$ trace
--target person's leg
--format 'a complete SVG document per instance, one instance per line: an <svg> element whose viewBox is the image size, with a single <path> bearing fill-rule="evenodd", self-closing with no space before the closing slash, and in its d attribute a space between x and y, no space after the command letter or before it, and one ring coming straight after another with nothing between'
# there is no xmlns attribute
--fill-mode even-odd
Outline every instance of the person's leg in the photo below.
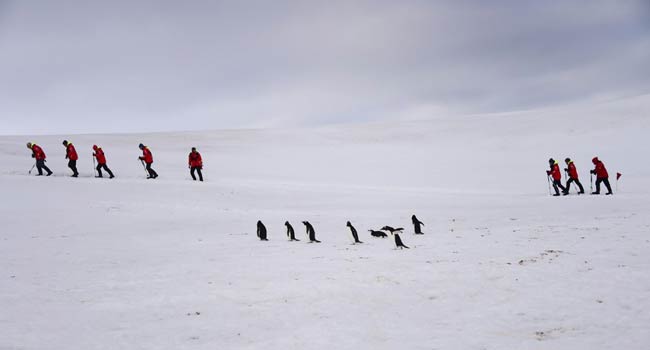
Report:
<svg viewBox="0 0 650 350"><path fill-rule="evenodd" d="M104 164L102 165L105 171L109 174L109 178L114 178L114 174L112 172L107 166L108 165Z"/></svg>
<svg viewBox="0 0 650 350"><path fill-rule="evenodd" d="M44 164L43 160L36 160L36 166L38 173L39 176L43 175L42 171L45 165Z"/></svg>
<svg viewBox="0 0 650 350"><path fill-rule="evenodd" d="M41 165L39 166L43 169L47 171L47 176L48 176L52 175L52 171L45 165L45 160L41 160L39 161Z"/></svg>
<svg viewBox="0 0 650 350"><path fill-rule="evenodd" d="M190 173L193 180L196 181L195 172L196 168L195 167L191 167L191 169Z"/></svg>
<svg viewBox="0 0 650 350"><path fill-rule="evenodd" d="M601 178L597 178L596 183L596 192L595 190L594 194L599 194L600 192L600 183L604 180Z"/></svg>
<svg viewBox="0 0 650 350"><path fill-rule="evenodd" d="M199 179L202 183L203 179L202 174L202 171L200 167L198 169L197 167L198 176L199 174Z"/></svg>
<svg viewBox="0 0 650 350"><path fill-rule="evenodd" d="M76 160L70 160L68 165L69 167L73 172L73 177L77 177L78 176L78 172L76 166Z"/></svg>
<svg viewBox="0 0 650 350"><path fill-rule="evenodd" d="M570 178L569 179L566 184L566 191L564 191L568 193L570 191L570 187L571 185L574 181L574 179Z"/></svg>
<svg viewBox="0 0 650 350"><path fill-rule="evenodd" d="M98 164L96 167L97 173L98 171L98 175L97 177L101 178L103 177L102 172L102 164Z"/></svg>
<svg viewBox="0 0 650 350"><path fill-rule="evenodd" d="M582 194L584 193L584 189L581 183L578 179L575 179L575 183L576 183L579 189L579 193Z"/></svg>
<svg viewBox="0 0 650 350"><path fill-rule="evenodd" d="M553 188L555 192L555 196L559 196L560 195L557 184L559 182L555 180L554 180L552 184L553 186Z"/></svg>
<svg viewBox="0 0 650 350"><path fill-rule="evenodd" d="M607 194L611 194L613 193L609 182L608 178L604 178L603 181L608 191Z"/></svg>
<svg viewBox="0 0 650 350"><path fill-rule="evenodd" d="M562 184L560 180L557 180L557 186L564 192L568 192L564 186Z"/></svg>
<svg viewBox="0 0 650 350"><path fill-rule="evenodd" d="M154 178L153 172L153 168L152 170L151 165L153 163L146 163L146 169L149 175L148 179L149 178Z"/></svg>

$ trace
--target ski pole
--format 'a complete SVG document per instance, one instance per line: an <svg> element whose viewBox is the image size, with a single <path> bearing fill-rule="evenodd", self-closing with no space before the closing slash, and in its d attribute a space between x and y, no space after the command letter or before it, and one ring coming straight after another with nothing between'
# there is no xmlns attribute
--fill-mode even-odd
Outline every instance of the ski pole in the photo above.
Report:
<svg viewBox="0 0 650 350"><path fill-rule="evenodd" d="M34 163L31 168L28 172L29 175L31 175L31 173L35 167L36 165L36 163Z"/></svg>
<svg viewBox="0 0 650 350"><path fill-rule="evenodd" d="M551 176L547 175L548 186L549 190L549 195L551 195L552 197L551 186L550 177Z"/></svg>
<svg viewBox="0 0 650 350"><path fill-rule="evenodd" d="M594 193L593 192L593 173L591 173L590 176L590 192Z"/></svg>
<svg viewBox="0 0 650 350"><path fill-rule="evenodd" d="M142 165L146 175L149 176L149 174L147 170L143 159L140 159Z"/></svg>
<svg viewBox="0 0 650 350"><path fill-rule="evenodd" d="M569 181L570 178L569 177L566 169L564 170L565 174L565 178L567 179L567 193L569 192L569 188L568 186L570 186ZM578 191L577 189L576 187L576 191Z"/></svg>
<svg viewBox="0 0 650 350"><path fill-rule="evenodd" d="M94 168L93 172L94 176L97 176L96 173L97 168L96 170L95 159L95 154L92 155L93 161L93 170Z"/></svg>

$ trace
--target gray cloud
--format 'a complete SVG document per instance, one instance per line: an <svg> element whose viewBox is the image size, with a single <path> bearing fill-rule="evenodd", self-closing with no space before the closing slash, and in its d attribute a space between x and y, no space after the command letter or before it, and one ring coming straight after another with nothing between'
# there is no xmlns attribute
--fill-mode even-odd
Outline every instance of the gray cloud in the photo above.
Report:
<svg viewBox="0 0 650 350"><path fill-rule="evenodd" d="M140 131L300 125L433 117L440 114L475 113L546 107L570 102L598 100L650 92L650 26L650 9L646 1L587 0L550 2L505 0L497 1L256 1L46 2L0 1L0 133L58 133Z"/></svg>

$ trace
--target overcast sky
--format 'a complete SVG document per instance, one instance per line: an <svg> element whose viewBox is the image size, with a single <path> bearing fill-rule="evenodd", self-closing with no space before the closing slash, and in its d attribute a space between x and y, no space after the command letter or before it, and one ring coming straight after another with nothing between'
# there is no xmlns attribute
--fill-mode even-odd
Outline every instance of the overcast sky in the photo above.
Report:
<svg viewBox="0 0 650 350"><path fill-rule="evenodd" d="M359 1L7 1L0 0L0 134L166 131L250 127L307 126L331 123L430 118L438 115L522 110L650 93L650 0L627 0L541 1L537 0Z"/></svg>

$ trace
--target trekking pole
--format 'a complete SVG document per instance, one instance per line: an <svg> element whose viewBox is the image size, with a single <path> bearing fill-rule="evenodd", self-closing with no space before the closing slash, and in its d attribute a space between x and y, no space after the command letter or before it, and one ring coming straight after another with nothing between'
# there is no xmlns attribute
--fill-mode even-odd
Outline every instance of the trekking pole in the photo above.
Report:
<svg viewBox="0 0 650 350"><path fill-rule="evenodd" d="M569 177L566 169L564 170L565 176L565 177L567 180L567 185L568 187L569 185L568 183ZM569 192L569 188L567 187L567 193ZM578 191L577 187L576 190L577 191Z"/></svg>
<svg viewBox="0 0 650 350"><path fill-rule="evenodd" d="M140 159L142 165L146 175L149 176L149 174L147 170L145 165L144 160Z"/></svg>
<svg viewBox="0 0 650 350"><path fill-rule="evenodd" d="M29 175L31 175L31 173L35 167L36 165L36 163L34 163L31 168L28 172Z"/></svg>
<svg viewBox="0 0 650 350"><path fill-rule="evenodd" d="M549 195L551 195L552 197L551 186L550 177L551 176L547 175L548 187L549 191Z"/></svg>
<svg viewBox="0 0 650 350"><path fill-rule="evenodd" d="M97 168L96 170L95 159L95 155L94 153L92 157L93 159L93 170L94 168L93 173L96 178L97 177L96 172Z"/></svg>
<svg viewBox="0 0 650 350"><path fill-rule="evenodd" d="M594 193L593 192L593 173L591 173L590 176L590 192Z"/></svg>

